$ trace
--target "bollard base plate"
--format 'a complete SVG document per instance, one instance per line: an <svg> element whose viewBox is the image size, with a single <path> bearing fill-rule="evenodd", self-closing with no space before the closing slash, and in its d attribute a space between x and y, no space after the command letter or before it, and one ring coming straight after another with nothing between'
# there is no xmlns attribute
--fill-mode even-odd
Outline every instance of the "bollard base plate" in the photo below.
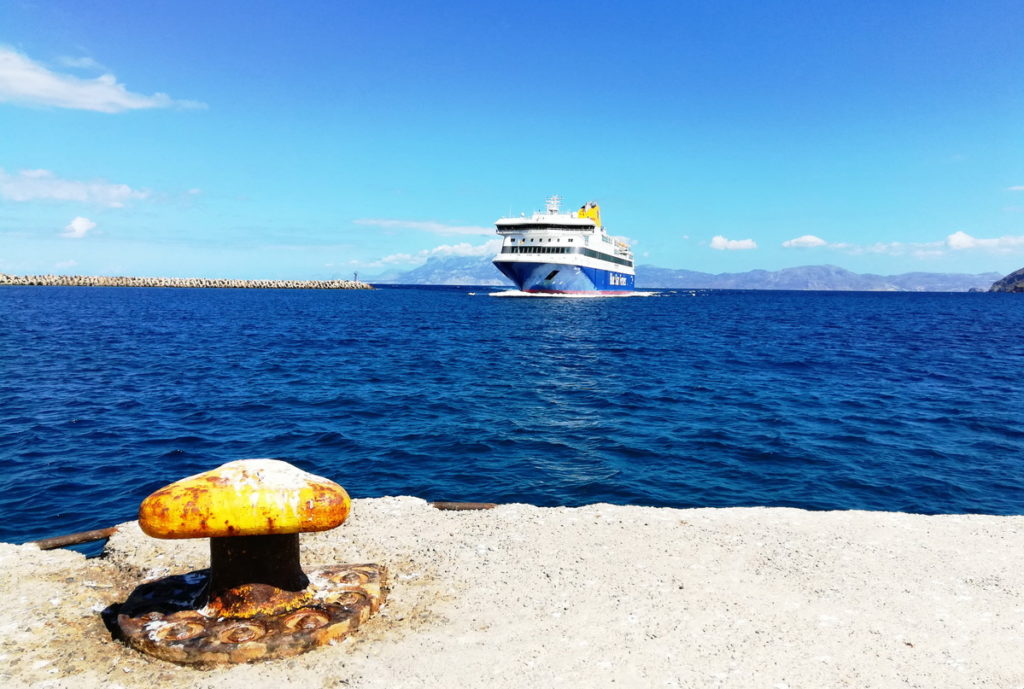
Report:
<svg viewBox="0 0 1024 689"><path fill-rule="evenodd" d="M387 595L387 572L383 566L372 564L330 566L308 572L311 600L307 605L277 614L241 618L219 617L209 613L204 606L209 580L209 569L168 577L139 586L120 607L116 622L126 644L142 652L170 662L203 667L289 657L341 640L377 611Z"/></svg>

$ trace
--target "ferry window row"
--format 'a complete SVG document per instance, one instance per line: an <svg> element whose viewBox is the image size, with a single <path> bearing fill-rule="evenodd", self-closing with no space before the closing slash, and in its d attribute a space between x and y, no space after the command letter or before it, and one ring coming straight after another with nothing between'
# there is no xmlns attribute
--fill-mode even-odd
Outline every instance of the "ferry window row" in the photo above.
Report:
<svg viewBox="0 0 1024 689"><path fill-rule="evenodd" d="M555 246L551 247L541 246L524 246L508 246L502 247L502 253L542 253L573 254L582 254L589 257L598 259L629 267L633 265L631 261L590 249L579 247L573 247Z"/></svg>
<svg viewBox="0 0 1024 689"><path fill-rule="evenodd" d="M573 253L571 247L559 246L516 246L512 247L503 247L502 253L559 253L557 254Z"/></svg>
<svg viewBox="0 0 1024 689"><path fill-rule="evenodd" d="M532 242L536 241L539 242L543 242L545 238L537 238L539 239L530 238L528 241L525 237L518 240L525 243L526 241ZM517 241L517 238L513 237L509 241L513 243ZM549 243L553 241L553 238L548 238L545 240ZM573 238L568 238L567 241L572 244Z"/></svg>

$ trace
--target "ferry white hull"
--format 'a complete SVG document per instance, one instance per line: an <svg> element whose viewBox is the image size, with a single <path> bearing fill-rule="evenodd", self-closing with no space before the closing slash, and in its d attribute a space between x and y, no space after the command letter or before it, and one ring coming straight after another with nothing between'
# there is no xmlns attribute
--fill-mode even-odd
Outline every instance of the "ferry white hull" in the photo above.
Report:
<svg viewBox="0 0 1024 689"><path fill-rule="evenodd" d="M621 272L592 267L548 262L504 261L499 259L494 259L494 265L522 291L532 293L561 293L568 294L591 293L614 294L634 291L634 275Z"/></svg>

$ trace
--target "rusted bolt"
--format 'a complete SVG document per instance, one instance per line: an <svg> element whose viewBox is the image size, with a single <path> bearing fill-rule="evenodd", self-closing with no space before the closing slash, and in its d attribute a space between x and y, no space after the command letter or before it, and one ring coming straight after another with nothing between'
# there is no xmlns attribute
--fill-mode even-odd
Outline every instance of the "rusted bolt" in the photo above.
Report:
<svg viewBox="0 0 1024 689"><path fill-rule="evenodd" d="M300 563L298 533L328 530L341 524L350 513L350 498L340 485L275 459L239 460L168 485L146 498L139 509L139 525L146 534L158 538L210 538L211 568L142 585L121 607L117 622L127 642L142 651L174 662L204 665L290 656L341 638L378 609L386 593L386 570L379 565L341 565L304 573Z"/></svg>

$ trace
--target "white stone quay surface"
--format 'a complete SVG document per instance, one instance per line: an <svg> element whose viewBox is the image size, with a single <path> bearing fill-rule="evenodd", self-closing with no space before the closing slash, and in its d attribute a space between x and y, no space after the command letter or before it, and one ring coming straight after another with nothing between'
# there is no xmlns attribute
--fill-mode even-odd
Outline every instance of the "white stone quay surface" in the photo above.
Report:
<svg viewBox="0 0 1024 689"><path fill-rule="evenodd" d="M5 615L0 624L0 684L6 688L151 689L155 686L188 689L320 688L377 689L515 689L533 687L595 689L631 687L790 689L920 687L1018 689L1024 686L1024 516L926 515L873 512L813 512L784 508L677 509L599 505L576 508L543 508L514 504L476 512L443 512L414 497L353 500L352 517L337 529L302 536L303 567L342 563L379 563L389 568L391 588L386 605L346 641L290 659L199 671L153 659L112 640L99 612L124 599L140 581L204 568L209 562L209 544L200 538L172 541L147 538L133 521L120 526L101 558L87 559L76 553L0 544L0 589Z"/></svg>

